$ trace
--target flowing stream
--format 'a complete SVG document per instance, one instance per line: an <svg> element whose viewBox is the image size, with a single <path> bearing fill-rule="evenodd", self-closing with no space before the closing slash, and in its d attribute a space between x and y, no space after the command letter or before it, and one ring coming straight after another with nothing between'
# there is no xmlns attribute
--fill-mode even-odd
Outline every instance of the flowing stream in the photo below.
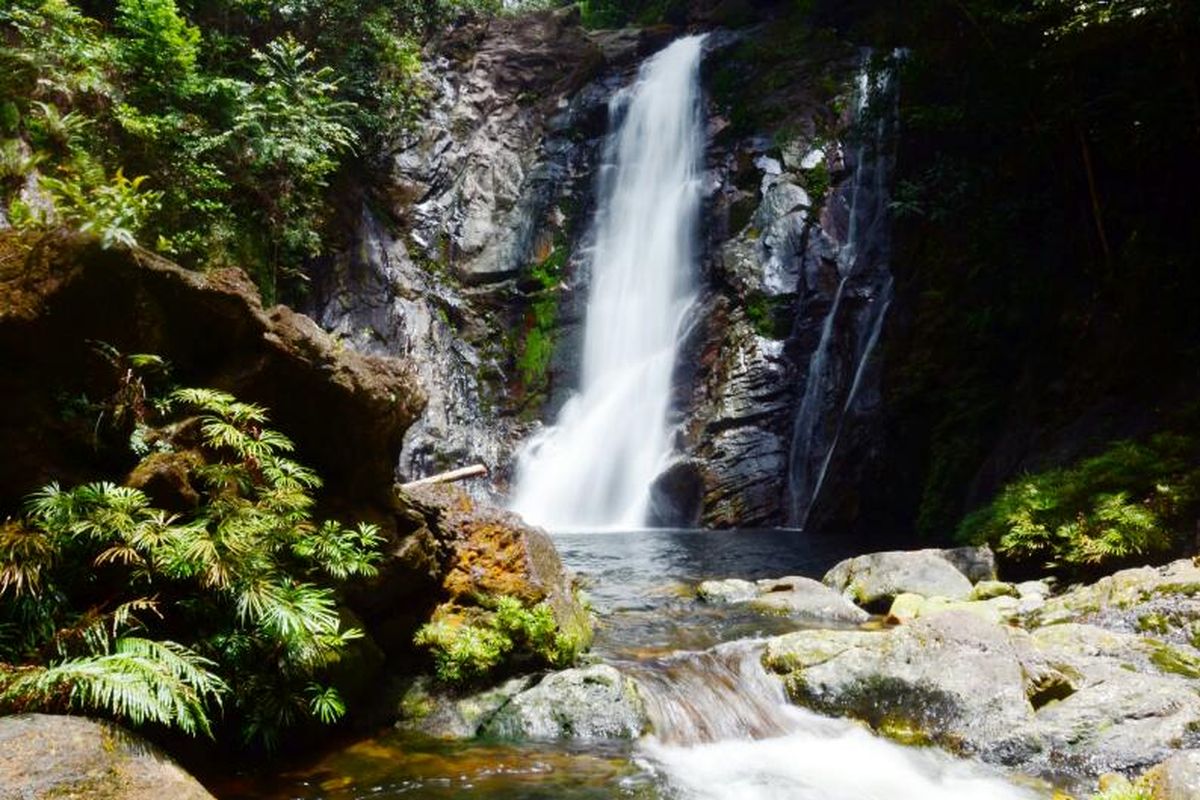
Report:
<svg viewBox="0 0 1200 800"><path fill-rule="evenodd" d="M658 800L1025 800L1036 796L994 770L929 749L906 748L879 738L854 723L820 717L789 705L780 681L760 665L766 638L805 625L801 620L762 615L742 606L699 603L693 588L704 578L818 576L848 552L851 543L790 530L713 532L645 530L650 486L671 451L670 386L682 321L693 302L694 236L700 197L698 173L703 144L698 77L702 38L686 36L644 63L634 84L611 100L610 134L601 177L580 392L564 406L557 423L530 441L521 457L513 506L529 520L557 531L591 529L554 537L565 563L583 578L599 620L593 654L636 681L654 732L638 741L444 742L391 732L355 743L295 772L218 787L221 797L324 800L479 797L491 800L587 800L618 797ZM807 391L796 424L805 451L794 454L793 490L801 520L823 482L844 423L869 377L868 368L890 300L891 279L886 269L885 167L872 160L865 147L859 151L849 203L851 235L841 257L840 280L810 364ZM868 101L870 79L864 73L860 111ZM833 341L849 334L850 345Z"/></svg>
<svg viewBox="0 0 1200 800"><path fill-rule="evenodd" d="M290 773L229 782L213 789L222 800L444 800L459 798L487 800L979 800L1031 800L1048 797L1018 785L999 771L928 748L903 747L875 736L856 723L821 717L787 704L781 682L760 666L764 638L800 627L798 619L758 615L743 607L698 603L691 590L699 580L716 577L760 578L785 574L819 575L848 552L846 542L806 535L802 549L797 531L642 531L556 535L564 560L584 579L599 618L594 654L638 681L655 733L638 741L512 742L489 740L445 742L393 732L362 740Z"/></svg>
<svg viewBox="0 0 1200 800"><path fill-rule="evenodd" d="M565 404L555 425L533 437L519 458L513 508L531 522L555 530L640 527L646 524L651 484L671 451L671 431L668 420L672 376L682 321L694 299L695 230L700 206L700 168L704 142L700 106L699 71L702 35L678 39L644 63L633 86L616 94L610 102L610 132L598 187L599 197L579 392Z"/></svg>

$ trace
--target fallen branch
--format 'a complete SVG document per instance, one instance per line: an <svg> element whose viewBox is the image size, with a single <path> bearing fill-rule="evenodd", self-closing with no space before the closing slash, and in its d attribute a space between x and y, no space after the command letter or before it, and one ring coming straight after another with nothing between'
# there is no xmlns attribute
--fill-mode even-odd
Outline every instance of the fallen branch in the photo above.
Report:
<svg viewBox="0 0 1200 800"><path fill-rule="evenodd" d="M468 466L445 472L402 484L398 487L404 490L424 485L453 482L475 477L485 477L489 474L487 468L481 463Z"/></svg>

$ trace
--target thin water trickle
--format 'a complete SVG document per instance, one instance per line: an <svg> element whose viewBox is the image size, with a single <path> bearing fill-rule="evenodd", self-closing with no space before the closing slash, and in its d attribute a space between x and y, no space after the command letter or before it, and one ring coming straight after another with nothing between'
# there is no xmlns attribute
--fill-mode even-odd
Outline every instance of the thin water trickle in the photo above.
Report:
<svg viewBox="0 0 1200 800"><path fill-rule="evenodd" d="M846 238L837 255L839 282L821 326L819 340L809 359L804 388L793 424L788 482L791 524L804 528L823 487L840 440L855 411L855 405L868 378L873 357L892 300L893 280L890 271L890 150L895 111L895 92L891 70L873 72L869 57L858 77L857 118L864 123L873 119L873 126L863 125L862 138L852 157L853 172L846 201L850 218Z"/></svg>
<svg viewBox="0 0 1200 800"><path fill-rule="evenodd" d="M617 94L610 103L610 133L601 175L585 330L581 388L565 405L556 423L529 440L519 458L512 507L529 521L554 530L589 528L634 528L646 524L651 484L672 450L668 418L671 384L681 326L694 299L695 230L702 196L699 176L704 140L700 108L699 69L703 36L689 36L676 41L644 63L633 86Z"/></svg>

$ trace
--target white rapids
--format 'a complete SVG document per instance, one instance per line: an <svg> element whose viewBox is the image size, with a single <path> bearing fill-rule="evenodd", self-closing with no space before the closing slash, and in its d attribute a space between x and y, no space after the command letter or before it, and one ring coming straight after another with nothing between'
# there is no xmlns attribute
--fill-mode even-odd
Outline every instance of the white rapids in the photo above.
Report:
<svg viewBox="0 0 1200 800"><path fill-rule="evenodd" d="M957 760L936 750L904 747L877 737L852 722L822 718L794 707L795 731L786 735L757 740L733 739L690 745L665 745L652 740L642 744L643 754L671 788L670 797L685 800L1033 800L1040 795L1018 786L985 766Z"/></svg>
<svg viewBox="0 0 1200 800"><path fill-rule="evenodd" d="M704 145L699 81L702 35L680 38L644 63L634 84L610 100L610 132L598 187L599 197L584 336L581 386L564 406L556 423L531 438L519 456L512 508L530 522L554 530L645 527L652 482L666 464L673 446L669 418L672 378L682 323L694 300L695 234L701 199L700 172Z"/></svg>
<svg viewBox="0 0 1200 800"><path fill-rule="evenodd" d="M789 704L778 677L768 675L761 665L762 642L738 641L698 653L682 653L630 670L645 696L655 735L638 743L642 764L659 777L670 800L1033 800L1039 796L986 765L957 759L937 750L905 747L876 736L854 722L822 717Z"/></svg>

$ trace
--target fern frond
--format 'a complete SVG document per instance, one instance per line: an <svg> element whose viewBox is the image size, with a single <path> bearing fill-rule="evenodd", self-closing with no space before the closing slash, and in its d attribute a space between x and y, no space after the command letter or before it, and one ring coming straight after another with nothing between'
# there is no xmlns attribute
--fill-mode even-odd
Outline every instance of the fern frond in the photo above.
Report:
<svg viewBox="0 0 1200 800"><path fill-rule="evenodd" d="M34 596L40 595L43 588L42 575L53 563L59 551L46 532L11 522L0 523L0 598L9 593L15 596L27 595Z"/></svg>
<svg viewBox="0 0 1200 800"><path fill-rule="evenodd" d="M206 705L219 706L228 686L209 669L215 665L187 648L172 642L127 637L117 640L111 653L66 660L52 666L33 668L20 673L6 684L0 694L0 704L17 708L70 708L104 713L136 725L156 723L194 735L198 732L211 736L211 727Z"/></svg>

